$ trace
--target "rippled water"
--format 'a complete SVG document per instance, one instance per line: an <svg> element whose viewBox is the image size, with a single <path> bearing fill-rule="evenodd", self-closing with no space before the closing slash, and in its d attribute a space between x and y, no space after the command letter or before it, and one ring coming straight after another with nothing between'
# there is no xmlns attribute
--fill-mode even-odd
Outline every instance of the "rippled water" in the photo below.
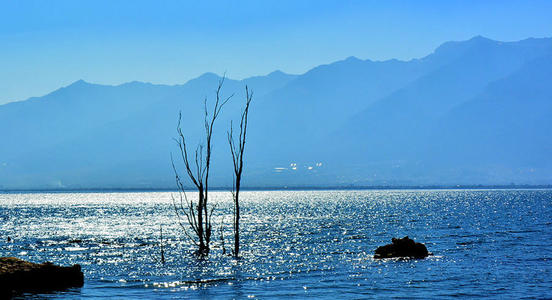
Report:
<svg viewBox="0 0 552 300"><path fill-rule="evenodd" d="M84 287L57 293L35 296L42 298L207 298L236 298L303 297L344 299L379 297L438 298L463 296L501 298L552 297L552 190L463 190L347 191L278 191L244 192L242 198L243 259L238 260L222 255L220 239L215 241L210 258L200 261L191 255L194 248L177 224L169 193L54 193L0 194L0 255L17 257L35 262L48 261L64 265L78 263L82 265L86 281ZM434 256L424 260L373 260L373 252L377 246L388 243L392 237L406 236L425 243ZM219 223L226 222L226 248L230 247L230 192L212 192L211 202L217 204L217 238ZM160 263L159 230L162 224L167 264Z"/></svg>

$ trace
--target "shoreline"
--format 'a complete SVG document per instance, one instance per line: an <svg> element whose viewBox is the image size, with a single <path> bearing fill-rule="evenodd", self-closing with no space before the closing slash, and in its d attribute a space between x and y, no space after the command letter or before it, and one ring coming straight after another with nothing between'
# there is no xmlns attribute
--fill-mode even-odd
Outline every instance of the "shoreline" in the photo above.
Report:
<svg viewBox="0 0 552 300"><path fill-rule="evenodd" d="M341 190L535 190L552 189L552 184L544 185L534 185L515 184L511 185L385 185L363 186L304 186L262 187L242 187L242 191L319 191L326 190L330 191ZM0 194L37 193L129 193L152 192L178 192L177 189L165 187L159 188L131 188L68 188L64 189L54 188L18 189L0 189ZM231 187L211 187L211 191L230 191ZM186 191L194 192L196 190L191 188L186 188Z"/></svg>

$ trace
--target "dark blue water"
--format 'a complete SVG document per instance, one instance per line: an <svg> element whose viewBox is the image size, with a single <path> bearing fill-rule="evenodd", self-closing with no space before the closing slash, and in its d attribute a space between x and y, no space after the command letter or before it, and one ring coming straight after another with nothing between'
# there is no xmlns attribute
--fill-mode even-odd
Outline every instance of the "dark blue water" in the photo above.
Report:
<svg viewBox="0 0 552 300"><path fill-rule="evenodd" d="M222 255L219 229L220 223L225 223L226 248L230 247L230 192L213 192L212 202L217 204L217 235L210 258L200 261L190 254L195 249L182 232L171 205L170 193L100 193L0 194L0 255L17 257L35 262L48 261L64 265L79 263L83 267L86 282L84 287L57 293L33 296L41 298L127 298L146 299L205 298L328 298L351 299L379 297L390 298L454 298L461 296L480 298L552 298L552 190L431 190L401 191L348 191L279 191L245 192L242 199L243 258L239 261ZM407 236L425 244L435 255L425 260L373 260L373 251L379 246L390 242L391 238ZM163 226L166 265L160 263L159 225ZM7 235L14 240L8 244Z"/></svg>

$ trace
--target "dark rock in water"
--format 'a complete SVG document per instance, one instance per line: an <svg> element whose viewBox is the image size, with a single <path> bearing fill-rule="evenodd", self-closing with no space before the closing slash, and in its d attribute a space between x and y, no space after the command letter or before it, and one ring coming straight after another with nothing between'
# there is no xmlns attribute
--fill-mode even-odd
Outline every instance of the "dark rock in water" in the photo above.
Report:
<svg viewBox="0 0 552 300"><path fill-rule="evenodd" d="M387 244L387 245L378 247L375 252L374 258L393 258L397 257L414 258L424 258L431 255L424 244L418 243L407 236L401 239L392 238L392 244Z"/></svg>
<svg viewBox="0 0 552 300"><path fill-rule="evenodd" d="M64 289L72 287L81 287L84 283L84 277L79 264L69 267L63 267L54 265L49 262L38 264L27 262L17 258L11 257L0 257L0 299L10 298L13 294L28 292L46 292Z"/></svg>

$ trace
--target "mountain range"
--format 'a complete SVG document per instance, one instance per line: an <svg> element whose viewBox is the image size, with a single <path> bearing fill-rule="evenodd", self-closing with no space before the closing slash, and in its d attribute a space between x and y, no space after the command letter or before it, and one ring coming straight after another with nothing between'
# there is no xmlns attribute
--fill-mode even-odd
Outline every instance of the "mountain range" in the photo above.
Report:
<svg viewBox="0 0 552 300"><path fill-rule="evenodd" d="M362 60L354 57L314 68L298 76L279 71L242 80L224 79L223 96L233 95L215 125L212 186L230 186L232 178L231 160L226 135L231 121L239 119L246 84L253 92L246 155L244 184L250 187L412 185L495 184L552 184L552 39L546 38L501 42L478 36L466 41L446 42L426 57L405 61L394 60L382 61ZM211 105L220 76L208 73L180 85L163 85L135 82L114 86L93 84L80 80L47 95L0 106L0 189L175 188L170 156L179 157L175 142L178 113L182 112L182 128L191 147L203 142L204 99Z"/></svg>

